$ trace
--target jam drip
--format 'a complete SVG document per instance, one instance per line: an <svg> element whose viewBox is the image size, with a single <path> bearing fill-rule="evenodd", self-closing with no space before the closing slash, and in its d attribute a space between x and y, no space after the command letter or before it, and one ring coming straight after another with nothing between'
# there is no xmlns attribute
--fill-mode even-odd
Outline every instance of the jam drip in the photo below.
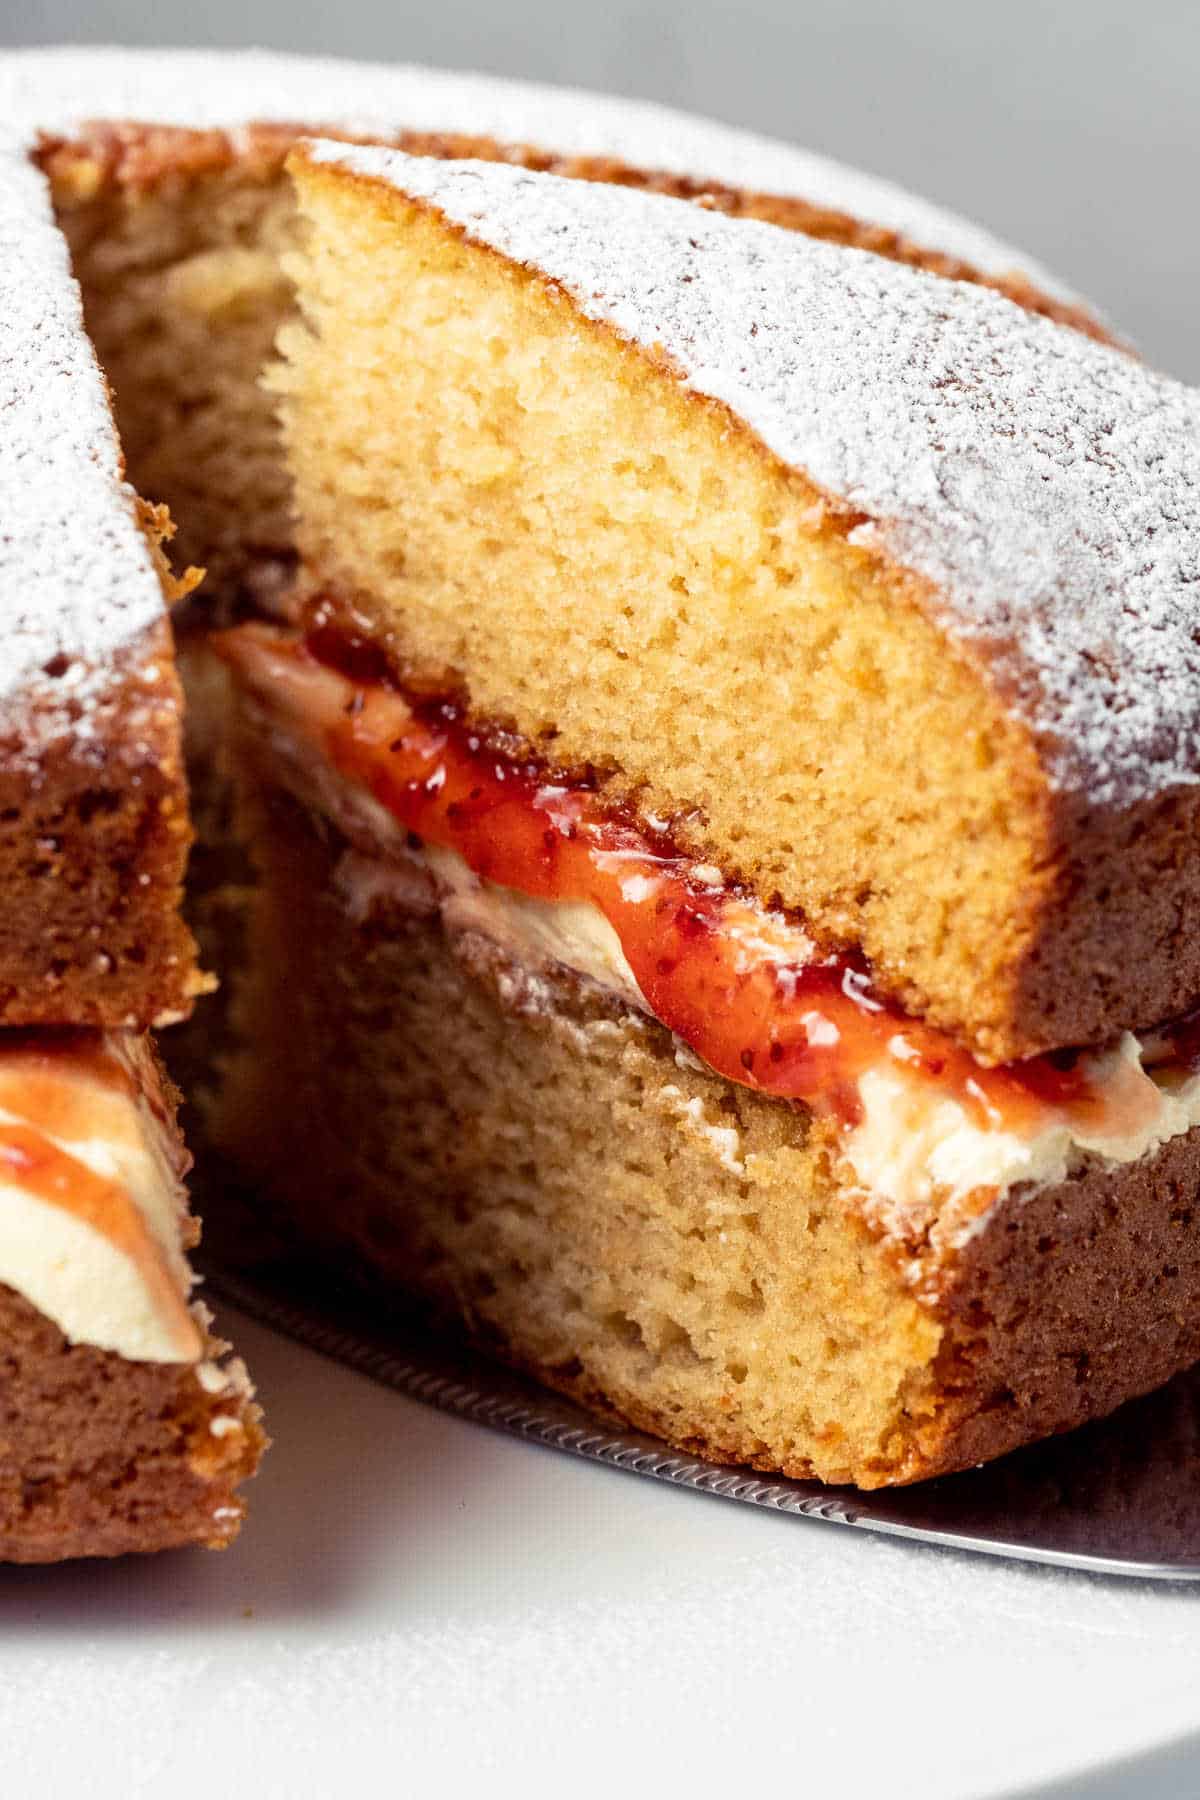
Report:
<svg viewBox="0 0 1200 1800"><path fill-rule="evenodd" d="M457 851L477 877L542 901L590 901L613 927L648 1009L717 1073L742 1086L804 1105L851 1128L861 1120L860 1079L868 1071L892 1068L954 1099L979 1127L1032 1131L1052 1113L1084 1128L1098 1123L1103 1100L1078 1053L1064 1052L989 1070L947 1036L908 1015L874 989L866 962L855 953L819 953L787 914L769 909L682 851L670 835L608 800L591 776L561 776L472 725L459 700L407 698L392 681L378 651L325 630L301 637L253 624L223 635L217 647L259 697L309 734L343 777L365 789L418 839Z"/></svg>

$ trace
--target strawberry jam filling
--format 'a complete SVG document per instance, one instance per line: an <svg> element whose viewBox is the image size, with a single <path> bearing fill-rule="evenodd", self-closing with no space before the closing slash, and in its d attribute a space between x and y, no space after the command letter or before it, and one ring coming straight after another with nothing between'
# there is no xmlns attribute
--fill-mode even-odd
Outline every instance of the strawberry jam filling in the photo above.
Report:
<svg viewBox="0 0 1200 1800"><path fill-rule="evenodd" d="M591 776L564 777L472 726L457 701L407 698L399 691L372 647L319 631L304 637L252 624L222 635L217 647L253 693L305 732L344 779L364 790L422 842L455 851L479 879L544 902L590 902L612 927L647 1008L717 1073L739 1085L804 1105L851 1128L861 1121L860 1080L866 1072L891 1065L959 1103L978 1128L1030 1132L1052 1117L1088 1132L1111 1127L1112 1094L1102 1093L1079 1052L1057 1053L998 1068L985 1068L951 1038L908 1015L873 988L869 968L856 953L819 951L789 914L768 907L681 848L670 832L611 802ZM1200 1036L1193 1030L1187 1042L1200 1056Z"/></svg>

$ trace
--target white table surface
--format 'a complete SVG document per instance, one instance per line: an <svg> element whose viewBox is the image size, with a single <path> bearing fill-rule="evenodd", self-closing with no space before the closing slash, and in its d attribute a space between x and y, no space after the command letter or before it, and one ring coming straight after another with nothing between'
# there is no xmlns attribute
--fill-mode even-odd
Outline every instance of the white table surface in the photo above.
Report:
<svg viewBox="0 0 1200 1800"><path fill-rule="evenodd" d="M255 1372L276 1443L252 1492L252 1516L234 1549L46 1569L0 1569L0 1792L7 1796L277 1796L460 1793L468 1783L530 1794L761 1792L980 1800L1019 1795L1171 1797L1200 1794L1200 1587L1124 1582L910 1546L828 1524L770 1515L573 1460L438 1414L227 1313L224 1318Z"/></svg>

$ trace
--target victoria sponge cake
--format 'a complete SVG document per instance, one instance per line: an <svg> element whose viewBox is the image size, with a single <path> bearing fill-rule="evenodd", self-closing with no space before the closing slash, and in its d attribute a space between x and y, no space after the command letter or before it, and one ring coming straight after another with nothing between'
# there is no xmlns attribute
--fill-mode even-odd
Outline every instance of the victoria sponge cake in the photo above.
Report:
<svg viewBox="0 0 1200 1800"><path fill-rule="evenodd" d="M1015 250L901 191L782 145L650 107L481 78L262 55L62 51L0 56L0 596L7 622L0 697L0 1556L25 1560L230 1540L264 1439L248 1381L192 1298L186 1159L151 1030L196 1100L204 1144L244 1178L272 1225L378 1295L405 1298L585 1403L721 1459L872 1486L968 1465L1116 1406L1200 1355L1200 1262L1192 1219L1200 1144L1197 573L1200 400L1145 368L1083 303ZM190 925L179 908L193 834ZM192 797L182 775L183 677Z"/></svg>
<svg viewBox="0 0 1200 1800"><path fill-rule="evenodd" d="M975 286L681 202L536 171L325 143L292 154L305 231L289 269L301 301L272 372L294 487L300 567L283 623L246 624L216 640L238 691L242 830L261 877L217 1136L311 1238L451 1313L542 1378L709 1455L867 1485L963 1466L1107 1408L1197 1353L1189 1174L1197 1152L1189 928L1196 876L1182 849L1195 801L1197 398L1128 356ZM299 1116L285 1159L262 1124L285 1106Z"/></svg>

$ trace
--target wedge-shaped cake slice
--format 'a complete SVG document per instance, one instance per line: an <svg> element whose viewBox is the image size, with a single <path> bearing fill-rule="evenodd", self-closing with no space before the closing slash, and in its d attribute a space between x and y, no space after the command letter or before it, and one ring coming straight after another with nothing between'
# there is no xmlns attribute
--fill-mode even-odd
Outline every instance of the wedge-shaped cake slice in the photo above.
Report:
<svg viewBox="0 0 1200 1800"><path fill-rule="evenodd" d="M166 597L174 588L158 546L167 519L139 503L125 481L104 381L84 330L80 298L42 176L12 147L0 147L0 955L0 1561L33 1561L232 1540L243 1511L236 1487L254 1469L263 1441L245 1373L210 1336L204 1309L192 1306L187 1250L196 1237L181 1181L188 1163L146 1028L181 1017L204 985L179 908L189 833L181 744L181 694L174 666Z"/></svg>
<svg viewBox="0 0 1200 1800"><path fill-rule="evenodd" d="M218 642L239 695L242 822L261 880L238 1016L247 1047L216 1111L216 1134L310 1239L459 1316L510 1359L679 1443L788 1472L875 1485L965 1465L1118 1404L1200 1353L1200 1252L1192 1212L1200 1156L1193 830L1197 783L1200 406L1192 393L993 294L666 199L476 163L451 165L326 144L293 157L308 241L291 266L302 310L274 374L295 486L303 580L292 627L245 626ZM285 1156L263 1120L294 1119Z"/></svg>

